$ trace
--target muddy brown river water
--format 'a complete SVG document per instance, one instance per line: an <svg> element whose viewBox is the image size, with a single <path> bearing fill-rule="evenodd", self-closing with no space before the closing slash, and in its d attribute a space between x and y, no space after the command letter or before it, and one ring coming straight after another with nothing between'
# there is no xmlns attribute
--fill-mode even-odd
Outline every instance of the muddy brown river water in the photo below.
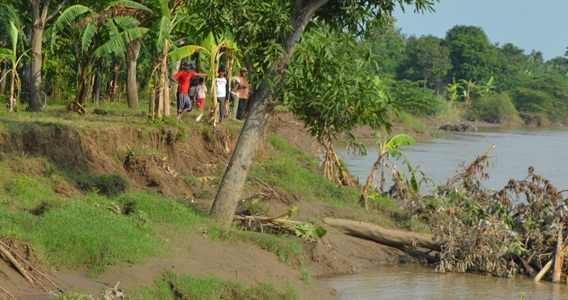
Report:
<svg viewBox="0 0 568 300"><path fill-rule="evenodd" d="M487 151L493 145L497 145L490 156L490 164L487 170L491 178L483 182L485 187L499 190L505 186L509 179L522 180L526 177L528 166L534 166L535 173L548 179L559 191L568 189L568 129L554 129L505 129L460 133L449 133L439 138L418 141L415 146L401 148L402 152L407 155L411 163L437 184L443 184L457 173L458 165L462 163L468 164ZM353 275L347 275L323 279L323 281L335 288L340 299L433 299L437 300L454 299L502 299L553 300L568 299L568 286L564 284L553 284L549 282L534 283L530 278L521 276L511 279L506 279L474 274L436 274L432 268L413 265L404 265L392 267L382 267ZM348 154L341 146L336 149L340 158L344 160L350 173L357 177L364 183L378 154L378 148L368 141L368 156ZM423 193L429 193L434 186L422 187ZM405 170L406 166L398 161L397 165L400 170ZM568 197L568 192L564 192L564 198Z"/></svg>

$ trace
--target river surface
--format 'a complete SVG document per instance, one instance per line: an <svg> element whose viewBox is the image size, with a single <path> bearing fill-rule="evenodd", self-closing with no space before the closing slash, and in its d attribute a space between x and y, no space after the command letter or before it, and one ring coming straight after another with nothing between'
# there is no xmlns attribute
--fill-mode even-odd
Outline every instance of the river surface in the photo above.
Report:
<svg viewBox="0 0 568 300"><path fill-rule="evenodd" d="M425 176L440 185L445 183L458 172L460 164L468 165L478 157L484 154L492 145L497 145L490 155L490 165L486 170L491 178L482 182L486 188L501 189L506 185L509 179L522 180L528 175L527 168L532 165L535 169L535 173L548 179L556 187L560 190L568 188L568 129L498 129L500 130L457 133L449 133L439 138L417 141L417 145L400 148L414 167L425 173ZM378 155L378 147L371 145L367 145L368 155L364 156L346 153L345 148L336 148L338 156L345 161L350 173L362 182L366 180ZM396 164L400 170L406 170L406 166L401 161Z"/></svg>
<svg viewBox="0 0 568 300"><path fill-rule="evenodd" d="M441 274L435 273L434 269L412 264L396 266L385 266L352 275L344 275L321 279L320 280L336 289L338 298L349 300L369 300L373 299L388 300L468 300L472 299L477 300L563 300L568 299L568 286L563 284L555 284L548 282L535 283L526 277L519 276L509 279L473 274L457 274L453 273Z"/></svg>
<svg viewBox="0 0 568 300"><path fill-rule="evenodd" d="M532 165L535 169L535 173L548 179L559 190L568 189L568 129L497 129L490 131L484 131L460 133L449 133L439 138L417 141L417 145L400 149L409 159L411 163L437 184L443 184L457 173L460 164L468 165L494 145L497 145L490 155L490 164L487 170L490 178L482 183L486 188L501 189L506 185L509 179L522 180L527 176L527 168ZM553 284L548 282L534 283L530 278L522 276L511 279L506 279L470 274L436 274L432 268L413 265L403 265L392 267L382 267L356 274L331 277L322 280L337 290L337 295L342 299L524 299L548 300L568 299L568 286L563 284ZM343 147L336 149L340 158L344 160L350 173L364 183L378 154L378 147L367 146L368 156L348 154ZM398 161L398 166L401 171L407 167Z"/></svg>

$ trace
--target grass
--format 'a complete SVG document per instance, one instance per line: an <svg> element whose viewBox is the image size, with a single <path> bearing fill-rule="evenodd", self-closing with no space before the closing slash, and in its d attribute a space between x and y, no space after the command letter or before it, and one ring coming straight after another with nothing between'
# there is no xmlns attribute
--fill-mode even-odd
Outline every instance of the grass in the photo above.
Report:
<svg viewBox="0 0 568 300"><path fill-rule="evenodd" d="M286 140L278 136L269 136L268 139L276 152L260 164L253 165L251 169L251 175L262 179L271 186L278 186L288 191L302 195L303 201L327 203L346 208L356 208L358 199L360 195L356 189L346 188L338 188L335 183L324 178L314 157L304 151L291 146Z"/></svg>
<svg viewBox="0 0 568 300"><path fill-rule="evenodd" d="M39 258L49 266L57 270L87 267L92 276L96 276L111 266L134 264L145 261L149 256L169 255L171 250L162 240L178 235L188 236L206 229L208 237L221 243L250 243L277 255L280 261L300 270L303 282L309 286L312 282L310 269L305 265L305 256L302 245L297 239L278 234L265 234L220 228L205 213L186 201L153 194L127 192L127 181L114 173L100 176L65 173L44 158L10 155L0 159L0 237L20 239L33 245ZM251 174L270 184L300 195L304 201L322 202L347 209L355 216L365 213L357 208L359 191L352 188L340 188L332 182L322 178L320 166L312 155L293 147L282 137L270 136L269 141L275 150L261 162L253 165ZM25 134L29 124L81 131L86 130L100 131L110 125L134 127L143 131L142 138L147 139L149 131L164 128L176 128L180 132L179 124L170 121L148 122L143 110L135 111L125 109L125 104L108 103L95 107L109 111L107 115L93 115L81 116L66 112L63 105L49 104L45 113L0 113L0 138ZM290 287L284 292L279 292L269 285L262 284L253 288L246 288L239 284L214 278L202 278L167 273L161 280L162 284L173 281L188 299L213 299L232 298L225 293L245 299L299 299L297 291ZM143 290L136 299L169 299L171 291L169 284L161 288ZM63 184L79 188L82 194L67 199L54 191ZM209 286L207 295L202 297L195 285ZM259 205L248 208L263 214L265 208ZM203 191L203 198L212 198L211 192ZM81 299L81 293L68 299ZM217 181L206 183L213 186Z"/></svg>
<svg viewBox="0 0 568 300"><path fill-rule="evenodd" d="M299 293L291 284L287 284L287 289L283 292L279 292L272 284L264 283L254 287L247 287L243 284L235 281L220 279L212 276L202 277L180 274L168 272L156 281L155 287L150 287L134 291L127 292L127 295L132 295L132 299L160 299L165 300L172 299L201 299L206 300L229 299L273 300L277 300L300 299Z"/></svg>

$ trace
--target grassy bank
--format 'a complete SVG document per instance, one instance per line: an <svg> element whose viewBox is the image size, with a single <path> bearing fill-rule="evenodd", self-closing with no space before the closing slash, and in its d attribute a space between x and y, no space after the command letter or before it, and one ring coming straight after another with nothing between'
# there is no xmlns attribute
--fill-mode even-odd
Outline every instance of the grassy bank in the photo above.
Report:
<svg viewBox="0 0 568 300"><path fill-rule="evenodd" d="M176 249L164 240L188 239L197 234L229 247L233 244L249 244L275 254L281 262L300 271L302 282L307 286L311 285L311 270L306 264L306 256L302 240L285 234L266 234L243 231L233 228L226 230L219 228L209 217L206 210L185 198L145 192L133 187L129 179L120 174L105 174L97 175L66 170L47 157L35 156L12 152L8 141L17 141L25 137L27 126L53 127L59 130L78 130L83 133L108 127L133 125L142 131L180 126L166 122L147 122L143 114L126 114L111 107L104 108L110 112L102 117L90 116L84 117L63 112L62 108L40 114L17 113L0 115L1 123L0 130L4 135L0 165L0 238L5 241L18 241L32 246L34 256L48 268L62 272L78 269L87 269L90 275L95 278L114 266L126 266L144 263L151 257L168 257L176 255ZM355 217L364 214L356 205L359 193L356 189L340 187L322 177L318 162L311 154L292 146L280 136L270 135L263 156L258 158L251 171L251 178L261 178L264 183L300 196L302 201L324 203L348 212ZM171 272L162 274L152 286L128 291L137 299L172 299L180 295L193 299L211 299L226 298L235 295L244 299L299 299L298 291L290 285L284 290L275 288L269 283L262 283L254 288L241 283L220 278ZM204 183L196 173L179 174L195 190ZM267 205L262 201L258 203L247 203L246 210L271 213ZM182 130L202 130L205 137L217 134L202 125L196 125ZM219 181L224 169L220 168L208 183L214 187ZM63 299L80 299L86 295L77 290L73 295L68 293ZM239 130L239 125L231 123L227 130ZM182 140L186 137L183 132L175 138ZM121 160L116 158L112 161L120 166ZM247 187L255 184L253 180L248 180ZM202 194L211 197L211 192ZM304 220L316 219L308 216Z"/></svg>

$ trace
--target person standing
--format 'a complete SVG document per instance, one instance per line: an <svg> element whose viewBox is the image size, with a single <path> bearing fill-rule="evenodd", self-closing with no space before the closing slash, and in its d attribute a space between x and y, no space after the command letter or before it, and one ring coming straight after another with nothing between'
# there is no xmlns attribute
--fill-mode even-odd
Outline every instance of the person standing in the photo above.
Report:
<svg viewBox="0 0 568 300"><path fill-rule="evenodd" d="M177 101L177 108L178 112L177 119L179 123L184 114L192 110L192 105L191 101L189 97L189 87L191 79L197 76L202 76L204 77L208 75L204 73L197 73L193 71L190 67L191 64L188 62L182 62L182 70L171 76L171 80L177 83L178 87L176 95Z"/></svg>
<svg viewBox="0 0 568 300"><path fill-rule="evenodd" d="M238 77L239 83L236 92L239 99L237 113L237 120L243 120L246 116L246 112L245 110L247 106L249 89L249 85L246 79L246 75L247 71L246 68L242 68Z"/></svg>
<svg viewBox="0 0 568 300"><path fill-rule="evenodd" d="M194 106L196 102L196 90L198 83L198 77L193 77L190 81L189 91L189 95L191 102L192 106ZM190 63L190 71L196 72L195 69L195 65L192 63Z"/></svg>
<svg viewBox="0 0 568 300"><path fill-rule="evenodd" d="M196 93L196 103L198 107L201 112L199 116L196 119L196 121L200 121L203 116L203 112L205 101L207 90L207 88L204 83L204 78L200 77L198 81L198 85L197 85L195 93Z"/></svg>
<svg viewBox="0 0 568 300"><path fill-rule="evenodd" d="M221 65L218 71L218 75L215 79L216 91L217 100L220 106L220 110L219 123L222 123L225 115L226 107L226 101L229 94L229 85L227 80L225 77L225 67Z"/></svg>

